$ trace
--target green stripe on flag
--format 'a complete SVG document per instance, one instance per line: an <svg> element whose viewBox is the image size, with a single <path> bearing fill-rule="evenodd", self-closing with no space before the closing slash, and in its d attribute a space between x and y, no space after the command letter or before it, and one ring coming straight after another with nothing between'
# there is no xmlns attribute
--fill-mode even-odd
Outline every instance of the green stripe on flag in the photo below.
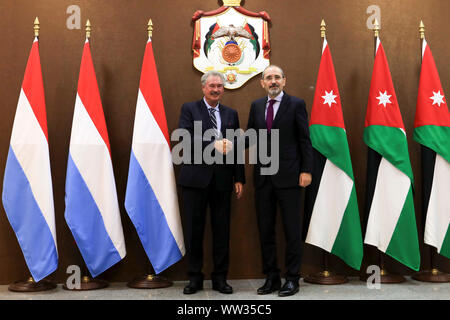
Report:
<svg viewBox="0 0 450 320"><path fill-rule="evenodd" d="M331 253L341 258L347 264L356 270L360 270L363 254L363 243L359 213L355 186L353 181L353 186L339 229L338 233L331 249ZM322 154L330 161L349 176L352 181L354 180L352 165L346 132L343 128L316 124L310 126L310 133L312 146Z"/></svg>
<svg viewBox="0 0 450 320"><path fill-rule="evenodd" d="M396 259L413 270L418 271L420 267L420 252L419 245L416 222L413 198L412 193L412 187L410 187L403 208L388 246L386 254Z"/></svg>
<svg viewBox="0 0 450 320"><path fill-rule="evenodd" d="M444 256L450 259L450 224L449 227L448 226L447 231L444 239L443 244L439 253Z"/></svg>
<svg viewBox="0 0 450 320"><path fill-rule="evenodd" d="M354 183L353 186L347 207L344 213L339 230L332 248L331 253L341 258L347 264L356 270L360 270L361 264L363 257L363 245L362 234L359 215L358 206Z"/></svg>
<svg viewBox="0 0 450 320"><path fill-rule="evenodd" d="M316 149L334 164L342 170L353 180L354 180L349 148L346 133L343 128L315 124L310 126L310 134L312 146Z"/></svg>
<svg viewBox="0 0 450 320"><path fill-rule="evenodd" d="M411 180L412 184L414 183L414 179L409 157L407 140L403 131L399 128L376 125L365 127L364 132L364 142L371 148L380 154L393 165L408 176Z"/></svg>
<svg viewBox="0 0 450 320"><path fill-rule="evenodd" d="M423 145L431 149L440 155L450 163L450 127L429 125L425 126L421 126L414 129L413 139Z"/></svg>

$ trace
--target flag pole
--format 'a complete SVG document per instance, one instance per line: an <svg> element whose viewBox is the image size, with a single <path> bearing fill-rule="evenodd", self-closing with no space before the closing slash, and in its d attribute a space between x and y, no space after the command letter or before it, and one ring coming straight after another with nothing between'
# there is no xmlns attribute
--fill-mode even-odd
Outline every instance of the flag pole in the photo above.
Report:
<svg viewBox="0 0 450 320"><path fill-rule="evenodd" d="M153 289L169 287L173 285L172 281L164 277L155 274L152 266L147 256L146 262L148 273L142 276L139 276L132 280L127 283L127 286L131 288L142 289ZM153 31L153 24L152 19L149 19L147 26L148 39L150 42L152 37Z"/></svg>
<svg viewBox="0 0 450 320"><path fill-rule="evenodd" d="M440 271L436 265L437 248L433 246L428 246L430 249L430 270L421 271L413 275L412 278L416 280L425 282L444 283L450 282L450 274ZM419 26L420 51L421 63L423 59L423 43L425 39L425 27L423 22L421 19ZM424 160L424 155L427 154L436 153L428 147L421 145L421 155L422 167ZM426 216L422 219L423 223L423 227L425 227ZM424 205L423 207L422 214L425 215L426 211ZM422 198L423 203L425 202ZM422 192L423 195L423 189Z"/></svg>
<svg viewBox="0 0 450 320"><path fill-rule="evenodd" d="M322 249L322 271L305 277L304 281L308 283L326 285L333 285L347 283L348 281L347 277L342 275L338 275L330 271L329 270L328 261L329 253ZM320 25L321 48L320 50L322 56L323 50L323 45L326 39L326 24L323 18Z"/></svg>
<svg viewBox="0 0 450 320"><path fill-rule="evenodd" d="M379 256L380 278L380 283L400 283L406 281L406 279L401 275L392 274L387 271L385 267L385 253L378 250ZM381 30L380 25L377 19L375 18L373 31L374 29L374 57L376 57L377 49L377 43L379 38L380 28Z"/></svg>
<svg viewBox="0 0 450 320"><path fill-rule="evenodd" d="M51 290L56 288L57 286L56 284L48 280L44 279L36 283L31 275L27 280L21 281L16 281L8 286L8 290L14 292L34 292ZM34 21L34 34L35 38L39 38L40 22L37 16Z"/></svg>
<svg viewBox="0 0 450 320"><path fill-rule="evenodd" d="M80 280L79 286L69 287L68 288L67 283L62 286L64 290L75 291L82 291L102 289L108 287L109 283L106 281L98 279L95 279L88 275L90 274L83 257L82 258L82 262L83 260L82 266L81 273L82 271L82 276ZM86 36L86 40L90 42L91 33L92 29L91 24L89 19L88 19L85 26ZM80 253L81 256L81 250Z"/></svg>

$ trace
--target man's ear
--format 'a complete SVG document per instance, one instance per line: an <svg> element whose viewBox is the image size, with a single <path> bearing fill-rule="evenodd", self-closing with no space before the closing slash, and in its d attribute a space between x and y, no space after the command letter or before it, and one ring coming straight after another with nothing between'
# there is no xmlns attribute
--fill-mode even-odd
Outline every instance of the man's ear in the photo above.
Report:
<svg viewBox="0 0 450 320"><path fill-rule="evenodd" d="M264 80L262 79L261 78L260 83L262 88L264 89Z"/></svg>

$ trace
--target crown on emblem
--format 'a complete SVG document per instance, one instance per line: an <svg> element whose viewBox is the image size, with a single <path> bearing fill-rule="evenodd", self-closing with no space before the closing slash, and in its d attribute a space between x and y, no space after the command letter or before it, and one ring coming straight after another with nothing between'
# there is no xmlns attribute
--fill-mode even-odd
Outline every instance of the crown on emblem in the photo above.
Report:
<svg viewBox="0 0 450 320"><path fill-rule="evenodd" d="M223 0L223 5L226 6L231 7L235 7L240 6L241 0Z"/></svg>

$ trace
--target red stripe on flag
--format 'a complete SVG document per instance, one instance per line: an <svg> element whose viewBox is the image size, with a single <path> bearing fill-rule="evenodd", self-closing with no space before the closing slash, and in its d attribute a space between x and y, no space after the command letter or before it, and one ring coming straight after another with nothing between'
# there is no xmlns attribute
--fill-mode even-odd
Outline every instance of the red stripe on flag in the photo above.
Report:
<svg viewBox="0 0 450 320"><path fill-rule="evenodd" d="M429 46L427 44L423 57L420 78L418 93L417 104L414 127L417 127L425 125L445 126L450 127L450 114L448 108L447 101L442 87L437 69ZM436 95L443 96L441 99L430 99Z"/></svg>
<svg viewBox="0 0 450 320"><path fill-rule="evenodd" d="M345 128L339 92L334 67L330 50L328 44L326 47L322 55L320 64L315 93L311 114L310 126L315 124ZM327 94L332 96L332 98L327 97Z"/></svg>
<svg viewBox="0 0 450 320"><path fill-rule="evenodd" d="M365 126L376 125L395 127L404 129L404 125L402 119L389 67L383 46L380 42L375 59L369 95L367 110L365 121Z"/></svg>
<svg viewBox="0 0 450 320"><path fill-rule="evenodd" d="M214 28L211 34L214 34L218 29L219 31L220 27L218 23L216 23Z"/></svg>
<svg viewBox="0 0 450 320"><path fill-rule="evenodd" d="M142 68L140 82L140 89L147 104L160 129L168 143L170 148L170 142L168 128L160 86L153 52L152 43L150 40L146 46Z"/></svg>
<svg viewBox="0 0 450 320"><path fill-rule="evenodd" d="M252 35L252 36L251 40L255 40L255 39L249 26L247 22L244 27L245 30Z"/></svg>
<svg viewBox="0 0 450 320"><path fill-rule="evenodd" d="M22 88L40 125L48 141L48 134L46 114L45 98L44 91L41 67L40 61L38 41L34 41L31 50L27 64L23 81Z"/></svg>
<svg viewBox="0 0 450 320"><path fill-rule="evenodd" d="M93 122L99 133L103 139L111 154L107 129L101 101L97 82L91 54L89 42L86 42L84 46L78 83L78 94L82 102Z"/></svg>

